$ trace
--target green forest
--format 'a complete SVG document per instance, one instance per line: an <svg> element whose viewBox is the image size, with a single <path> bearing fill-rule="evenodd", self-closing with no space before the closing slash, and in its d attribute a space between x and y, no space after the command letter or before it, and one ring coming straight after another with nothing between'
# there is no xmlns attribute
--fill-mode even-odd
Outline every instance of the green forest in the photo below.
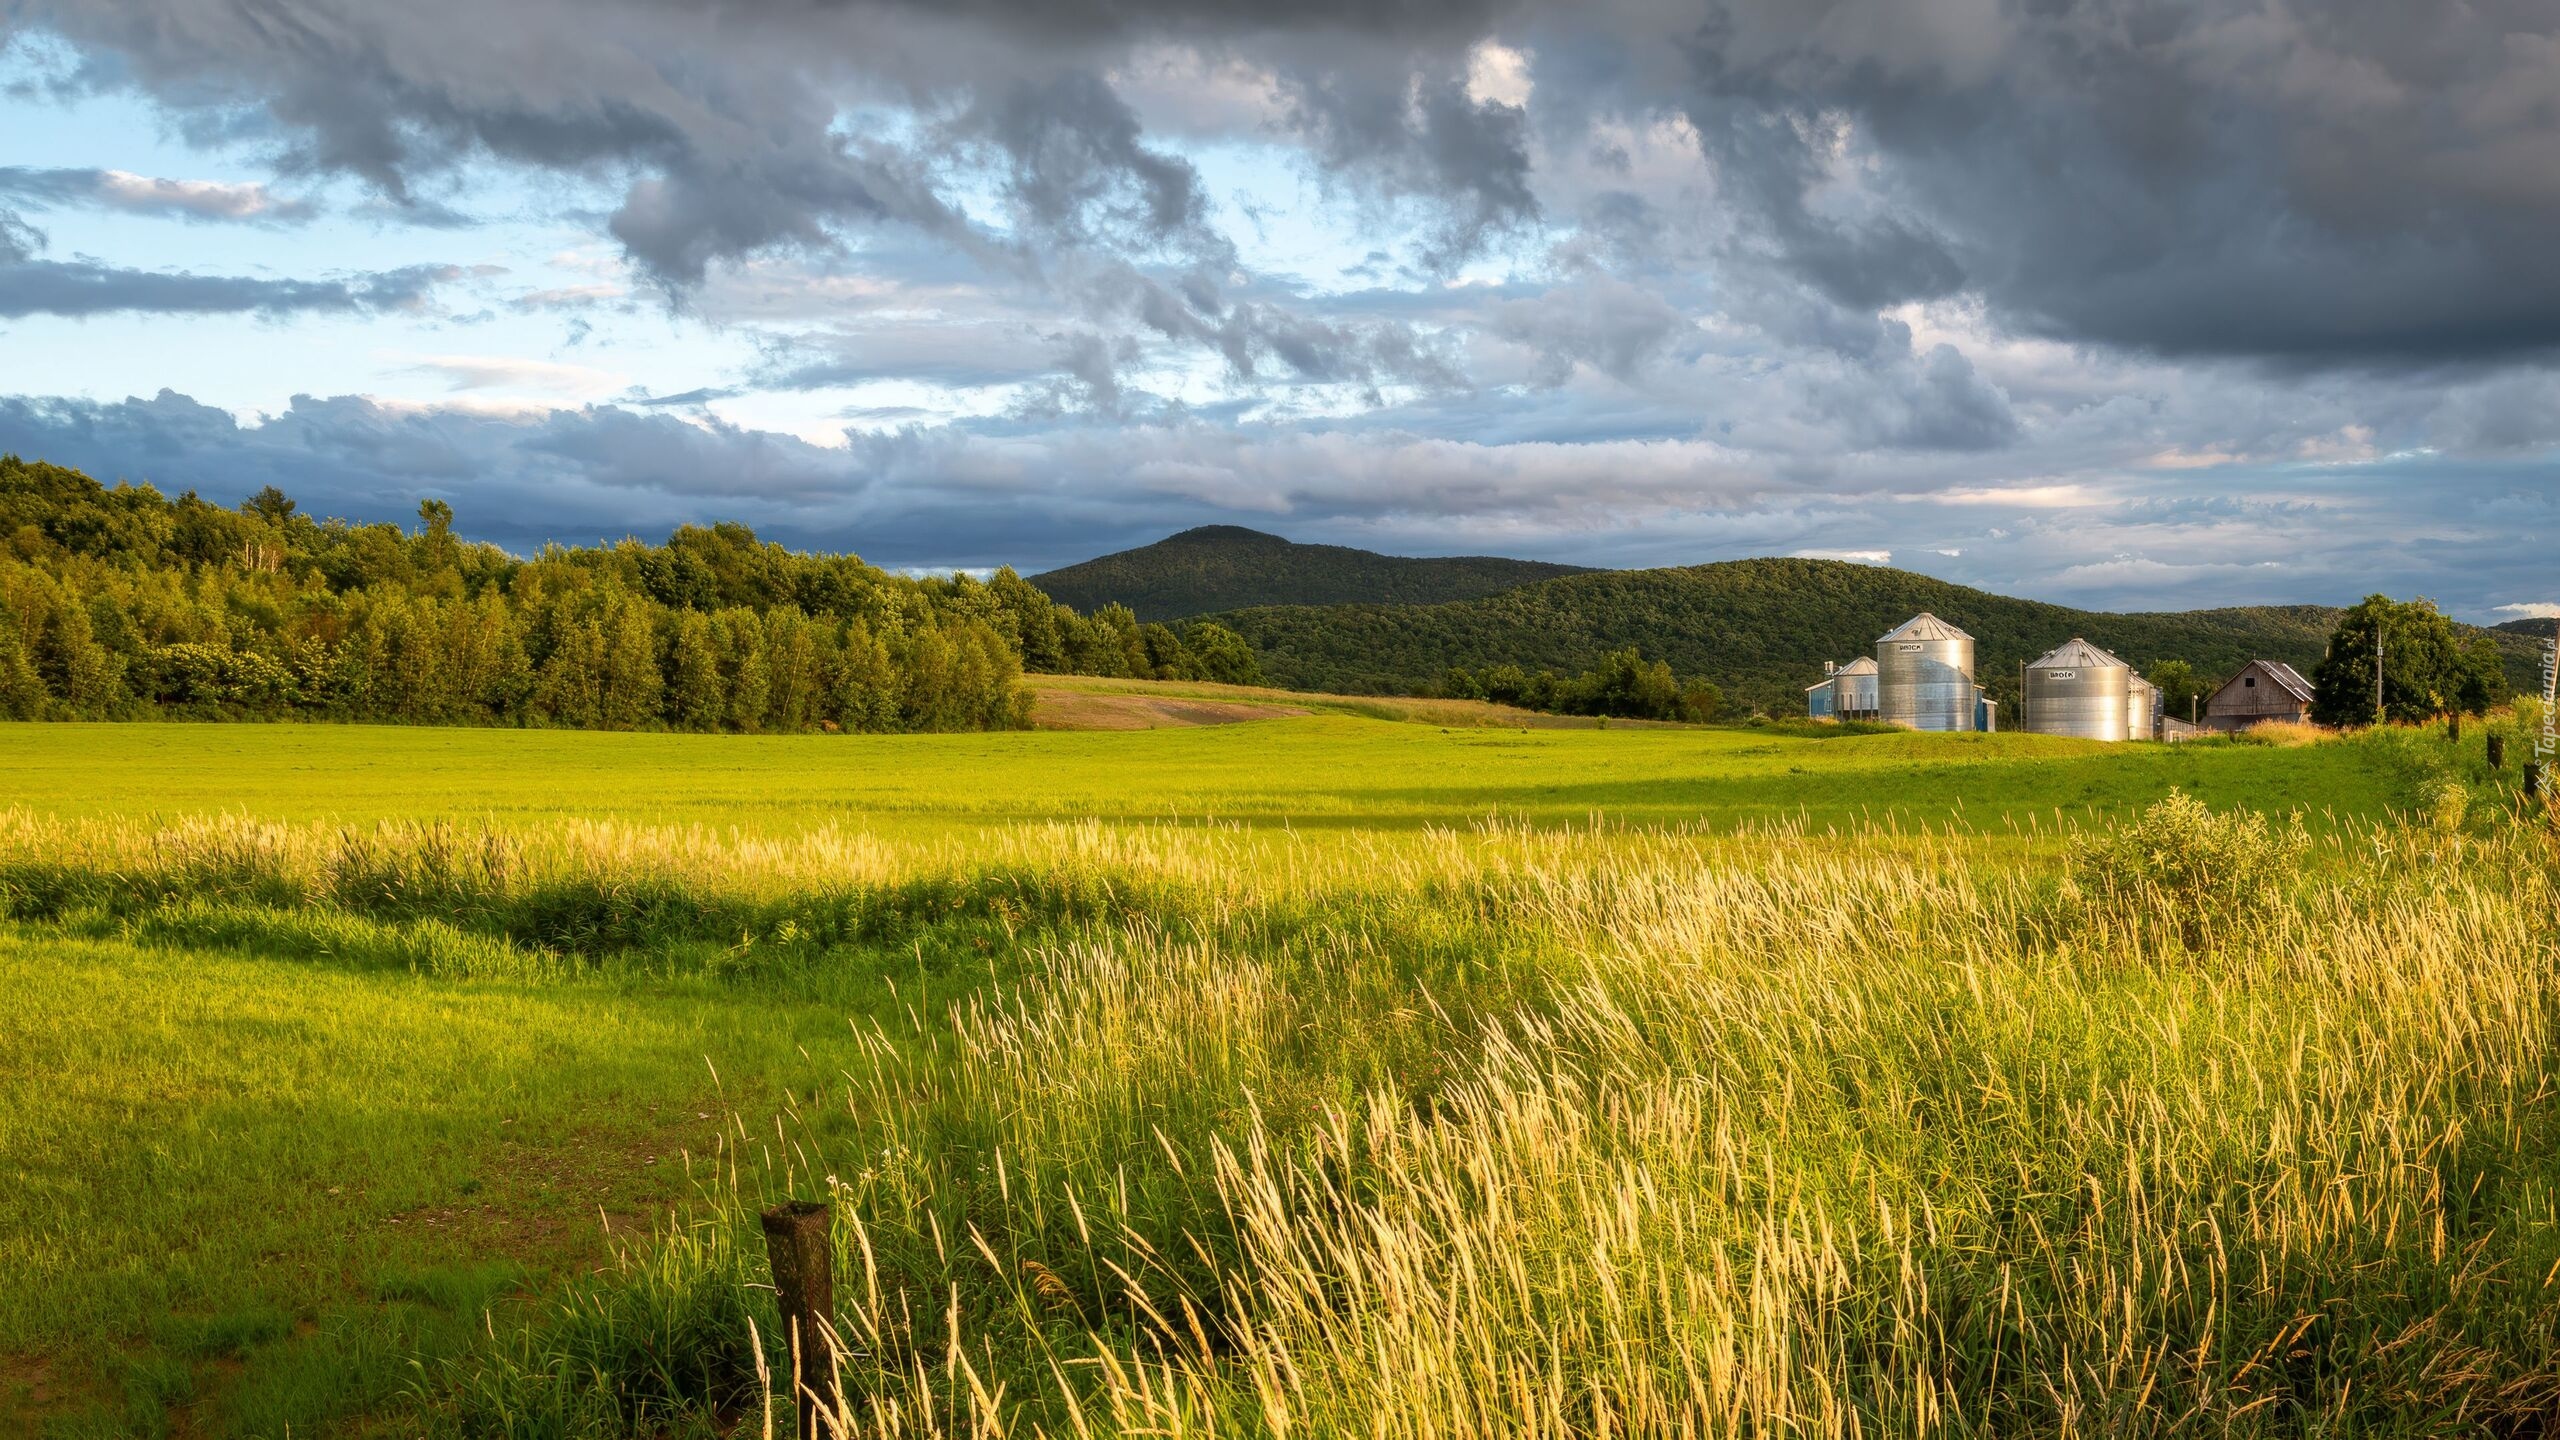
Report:
<svg viewBox="0 0 2560 1440"><path fill-rule="evenodd" d="M76 470L0 455L0 718L285 718L707 731L940 731L1018 727L1028 720L1023 671L1252 683L1259 678L1250 649L1222 626L1142 624L1124 605L1079 615L1012 573L911 579L846 556L794 553L734 524L681 528L664 543L548 548L528 559L458 538L449 506L428 499L414 528L311 518L272 486L236 509L139 485L105 486Z"/></svg>
<svg viewBox="0 0 2560 1440"><path fill-rule="evenodd" d="M1871 654L1876 637L1920 611L1932 611L1974 635L1981 682L2005 707L2014 707L2020 665L2077 635L2146 670L2176 659L2209 681L2229 674L2254 657L2286 661L2308 673L2320 661L2343 611L2318 605L2110 614L2002 596L1895 569L1813 559L1753 559L1681 568L1583 573L1475 599L1426 606L1378 604L1249 608L1213 617L1251 643L1270 682L1298 688L1415 694L1481 681L1488 670L1583 672L1630 645L1679 674L1712 680L1738 713L1800 711L1804 688L1820 678L1820 662ZM2494 636L2510 684L2531 684L2537 648L2524 634ZM2458 625L2464 641L2493 633Z"/></svg>
<svg viewBox="0 0 2560 1440"><path fill-rule="evenodd" d="M1399 557L1343 546L1303 544L1241 526L1195 527L1141 548L1111 554L1032 577L1033 583L1058 600L1091 611L1113 602L1127 604L1141 619L1166 621L1255 606L1360 603L1418 605L1476 598L1567 575L1590 573L1585 567L1497 557Z"/></svg>

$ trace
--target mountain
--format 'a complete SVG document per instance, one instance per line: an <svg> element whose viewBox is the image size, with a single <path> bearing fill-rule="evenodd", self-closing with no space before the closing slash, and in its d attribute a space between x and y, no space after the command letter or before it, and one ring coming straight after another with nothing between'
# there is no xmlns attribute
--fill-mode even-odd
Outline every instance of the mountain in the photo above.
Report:
<svg viewBox="0 0 2560 1440"><path fill-rule="evenodd" d="M1248 607L1363 603L1413 605L1472 599L1531 583L1590 572L1584 567L1492 557L1401 558L1342 546L1299 544L1275 535L1235 526L1205 526L1182 532L1155 543L1030 577L1032 583L1055 599L1088 613L1115 601L1129 606L1144 621L1165 621Z"/></svg>
<svg viewBox="0 0 2560 1440"><path fill-rule="evenodd" d="M2548 617L2529 617L2501 623L2491 628L2501 633L2519 635L2538 641L2550 639L2555 634L2555 626L2560 626L2560 620Z"/></svg>
<svg viewBox="0 0 2560 1440"><path fill-rule="evenodd" d="M1272 683L1293 687L1371 693L1428 690L1451 665L1473 669L1505 663L1575 674L1613 649L1632 645L1680 673L1714 680L1737 707L1800 707L1804 687L1820 679L1821 662L1872 654L1875 638L1920 611L1931 611L1975 636L1978 675L2005 707L2013 706L2020 664L2077 635L2144 667L2177 657L2209 677L2228 674L2253 657L2285 661L2307 672L2319 661L2340 611L2326 606L2282 606L2114 615L2007 597L1896 569L1808 559L1757 559L1678 568L1582 573L1466 600L1428 605L1273 606L1233 610L1213 617L1249 639ZM2527 636L2499 635L2510 678L2520 686L2532 682L2536 650Z"/></svg>

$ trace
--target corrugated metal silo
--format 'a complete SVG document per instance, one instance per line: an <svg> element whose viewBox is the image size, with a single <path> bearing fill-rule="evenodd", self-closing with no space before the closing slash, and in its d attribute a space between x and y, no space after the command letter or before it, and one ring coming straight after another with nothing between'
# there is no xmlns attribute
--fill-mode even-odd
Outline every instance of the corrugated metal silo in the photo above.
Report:
<svg viewBox="0 0 2560 1440"><path fill-rule="evenodd" d="M2132 671L2122 661L2082 639L2076 638L2029 664L2024 675L2018 728L2032 733L2111 741L2127 740L2131 711L2130 690Z"/></svg>
<svg viewBox="0 0 2560 1440"><path fill-rule="evenodd" d="M1975 728L1974 641L1967 633L1924 611L1879 640L1876 651L1878 712L1882 720L1924 731L1970 731Z"/></svg>
<svg viewBox="0 0 2560 1440"><path fill-rule="evenodd" d="M1844 718L1872 718L1879 708L1877 690L1877 666L1874 658L1862 656L1839 668L1834 675L1834 696L1837 713Z"/></svg>
<svg viewBox="0 0 2560 1440"><path fill-rule="evenodd" d="M2154 737L2156 727L2155 720L2158 710L2158 693L2156 688L2138 674L2130 675L2128 695L2128 732L2131 739L2148 740Z"/></svg>

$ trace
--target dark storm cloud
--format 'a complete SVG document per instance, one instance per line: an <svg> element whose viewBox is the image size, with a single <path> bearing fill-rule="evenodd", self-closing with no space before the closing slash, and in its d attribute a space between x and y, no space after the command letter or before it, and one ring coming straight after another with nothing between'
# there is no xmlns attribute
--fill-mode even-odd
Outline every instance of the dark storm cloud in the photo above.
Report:
<svg viewBox="0 0 2560 1440"><path fill-rule="evenodd" d="M1059 243L1156 244L1201 233L1198 176L1143 135L1103 74L1141 44L1176 43L1258 64L1273 78L1283 126L1327 177L1381 204L1427 210L1420 260L1445 267L1542 218L1531 140L1564 142L1596 117L1685 116L1712 166L1736 264L1760 262L1851 312L1978 292L2008 324L2048 335L2165 352L2362 363L2507 355L2560 342L2560 269L2546 258L2560 215L2560 11L2544 0L2414 8L2391 0L2009 3L1998 0L1430 5L1103 3L604 5L595 0L462 0L432 8L300 0L246 7L226 0L29 0L13 13L80 46L91 84L133 86L230 136L262 131L286 146L288 169L358 175L396 202L423 203L418 186L479 154L624 185L610 230L653 275L686 286L723 257L832 244L840 227L888 221L954 237L970 231L939 190L942 156L837 128L847 96L886 97L965 122L949 133L1006 152L1009 201ZM1498 32L1545 48L1526 109L1469 93L1468 47Z"/></svg>
<svg viewBox="0 0 2560 1440"><path fill-rule="evenodd" d="M1328 64L1282 72L1291 123L1313 152L1322 173L1349 183L1380 205L1423 204L1430 215L1420 262L1429 269L1444 270L1479 254L1496 238L1534 223L1541 211L1530 181L1527 117L1522 107L1470 97L1461 76L1430 65L1418 73L1400 65L1330 56Z"/></svg>
<svg viewBox="0 0 2560 1440"><path fill-rule="evenodd" d="M1217 259L1232 259L1230 250L1207 229L1199 176L1191 163L1143 145L1137 116L1106 82L1088 71L1074 70L1036 80L1024 79L979 105L958 129L982 136L1008 156L1007 197L1035 231L1068 245L1110 244L1140 249L1182 244Z"/></svg>
<svg viewBox="0 0 2560 1440"><path fill-rule="evenodd" d="M891 218L942 231L958 222L896 154L834 133L835 106L815 82L836 64L794 36L682 6L608 6L581 0L464 0L428 7L330 1L247 6L224 0L175 0L140 8L99 0L35 0L14 12L104 59L86 73L94 86L138 88L184 115L225 118L227 135L263 134L281 144L286 171L355 175L395 205L431 205L418 187L478 156L601 179L630 177L609 229L650 272L674 284L697 282L711 260L782 246L827 244L829 223Z"/></svg>
<svg viewBox="0 0 2560 1440"><path fill-rule="evenodd" d="M1723 4L1712 9L1691 44L1695 90L1683 106L1777 262L1841 305L1866 309L1973 288L2016 324L2053 335L2181 354L2252 354L2301 361L2378 361L2498 355L2560 344L2560 270L2546 256L2559 211L2560 11L2539 0L2428 8L2355 0L2291 6L2245 0L2184 6L2103 0L2064 5L1909 5L1896 0L1847 0L1826 5ZM1877 161L1872 184L1843 179L1832 152L1840 144Z"/></svg>

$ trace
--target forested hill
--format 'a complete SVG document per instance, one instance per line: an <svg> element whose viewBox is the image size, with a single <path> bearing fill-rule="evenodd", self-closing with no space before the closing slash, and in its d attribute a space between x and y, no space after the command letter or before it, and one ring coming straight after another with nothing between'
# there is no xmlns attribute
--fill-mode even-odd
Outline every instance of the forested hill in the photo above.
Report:
<svg viewBox="0 0 2560 1440"><path fill-rule="evenodd" d="M1369 692L1431 690L1452 665L1473 670L1504 664L1569 673L1588 668L1613 649L1630 646L1723 688L1730 707L1800 708L1804 687L1819 679L1821 662L1872 654L1876 638L1919 611L1932 611L1976 637L1978 674L2005 706L2014 704L2019 665L2077 634L2143 668L2176 657L2208 676L2224 675L2252 657L2283 660L2307 671L2322 655L2339 611L2319 606L2258 607L2167 613L2108 614L2001 596L1894 569L1809 559L1756 559L1680 568L1586 573L1458 602L1426 606L1364 605L1261 607L1214 616L1254 645L1267 678L1292 687ZM2511 679L2524 684L2531 664L2528 641L2501 635Z"/></svg>
<svg viewBox="0 0 2560 1440"><path fill-rule="evenodd" d="M1214 625L1144 625L1123 607L1080 616L1005 569L989 580L896 576L849 556L791 552L733 524L678 529L666 543L547 549L528 560L461 539L443 502L422 502L417 528L313 519L271 486L236 510L143 486L106 487L77 471L0 454L0 719L277 718L699 730L954 730L1016 726L1028 718L1022 671L1239 681L1258 678L1242 642Z"/></svg>
<svg viewBox="0 0 2560 1440"><path fill-rule="evenodd" d="M1208 526L1181 532L1148 546L1109 555L1032 577L1032 583L1060 602L1088 612L1114 602L1128 605L1141 620L1164 621L1247 607L1352 603L1428 604L1486 596L1522 585L1588 571L1584 567L1493 557L1401 558L1348 547L1300 544L1275 535L1235 526Z"/></svg>

